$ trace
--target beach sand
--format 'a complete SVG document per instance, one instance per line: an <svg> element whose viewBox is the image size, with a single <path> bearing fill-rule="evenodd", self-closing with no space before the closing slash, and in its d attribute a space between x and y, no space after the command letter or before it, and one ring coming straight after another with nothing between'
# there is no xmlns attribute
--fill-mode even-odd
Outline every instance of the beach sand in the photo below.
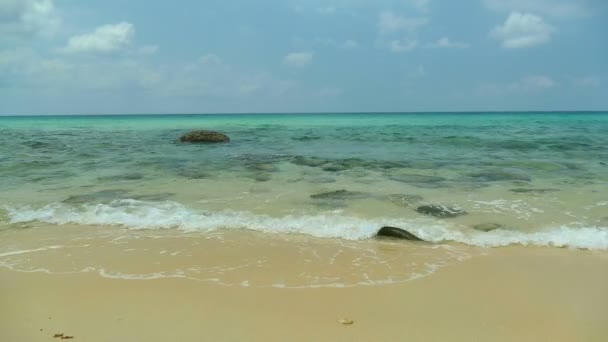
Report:
<svg viewBox="0 0 608 342"><path fill-rule="evenodd" d="M5 268L0 269L0 342L51 341L57 332L74 337L75 341L409 341L608 341L608 256L607 252L550 248L513 246L490 249L477 248L470 258L449 264L426 276L399 284L330 288L289 288L226 286L187 279L171 278L132 280L103 278L97 273L48 274L43 272L19 272ZM244 258L260 249L254 242L235 250ZM126 257L121 262L133 268L145 268L143 259ZM278 258L273 267L287 269L293 266L290 258ZM218 251L210 251L209 257L226 257ZM352 325L340 324L341 319L354 320ZM176 239L173 244L183 243L189 239ZM272 274L262 274L257 277L272 278ZM68 257L55 262L71 262Z"/></svg>

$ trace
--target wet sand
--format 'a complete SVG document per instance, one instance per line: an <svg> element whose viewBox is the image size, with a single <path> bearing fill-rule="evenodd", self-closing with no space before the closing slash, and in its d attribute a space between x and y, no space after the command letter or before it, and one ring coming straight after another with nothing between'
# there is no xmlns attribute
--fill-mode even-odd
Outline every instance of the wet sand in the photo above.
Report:
<svg viewBox="0 0 608 342"><path fill-rule="evenodd" d="M282 341L288 340L321 341L608 341L608 252L514 246L505 248L485 249L469 258L449 264L430 275L398 284L348 287L344 288L289 288L225 286L187 279L169 278L146 280L108 279L94 272L67 274L27 273L0 268L0 341L51 341L57 332L72 336L77 341ZM136 269L142 260L125 258L122 262ZM252 244L237 251L249 256L257 248ZM288 258L283 263L277 262L273 267L291 268ZM339 319L353 319L353 325L342 325ZM273 278L272 273L257 276Z"/></svg>

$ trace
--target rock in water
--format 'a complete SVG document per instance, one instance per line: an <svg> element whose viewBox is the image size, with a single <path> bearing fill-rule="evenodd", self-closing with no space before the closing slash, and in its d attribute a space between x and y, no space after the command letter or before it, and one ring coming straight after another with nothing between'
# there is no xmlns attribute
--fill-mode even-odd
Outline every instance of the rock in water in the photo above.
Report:
<svg viewBox="0 0 608 342"><path fill-rule="evenodd" d="M509 190L516 193L525 193L540 194L559 191L559 189L549 188L515 188Z"/></svg>
<svg viewBox="0 0 608 342"><path fill-rule="evenodd" d="M497 223L480 223L482 224L477 224L472 226L473 229L486 232L492 231L498 229L505 229L506 227L505 225Z"/></svg>
<svg viewBox="0 0 608 342"><path fill-rule="evenodd" d="M203 130L199 130L197 131L193 131L185 134L180 137L180 142L201 143L218 143L229 142L230 138L226 135L220 132Z"/></svg>
<svg viewBox="0 0 608 342"><path fill-rule="evenodd" d="M370 197L366 194L361 192L344 190L335 190L337 191L326 192L324 193L314 194L310 196L312 199L331 200L345 200L360 199Z"/></svg>
<svg viewBox="0 0 608 342"><path fill-rule="evenodd" d="M413 234L403 229L395 227L385 226L378 231L377 236L389 237L403 239L413 241L425 241Z"/></svg>
<svg viewBox="0 0 608 342"><path fill-rule="evenodd" d="M472 174L471 176L479 180L484 181L527 181L527 182L531 181L531 177L526 174L521 170L513 168L504 169L487 171Z"/></svg>
<svg viewBox="0 0 608 342"><path fill-rule="evenodd" d="M438 205L432 204L430 205L424 205L417 207L416 211L423 214L432 216L440 218L450 218L455 217L466 214L464 210L459 208L449 207L442 205Z"/></svg>
<svg viewBox="0 0 608 342"><path fill-rule="evenodd" d="M260 172L256 174L254 178L256 181L261 182L269 181L271 179L271 175L269 173L265 172Z"/></svg>

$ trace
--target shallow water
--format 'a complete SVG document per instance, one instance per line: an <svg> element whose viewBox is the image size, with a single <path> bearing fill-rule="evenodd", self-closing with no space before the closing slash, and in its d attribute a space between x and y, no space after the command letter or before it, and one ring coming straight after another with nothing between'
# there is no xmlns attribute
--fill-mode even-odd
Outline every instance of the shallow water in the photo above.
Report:
<svg viewBox="0 0 608 342"><path fill-rule="evenodd" d="M0 124L0 225L4 229L20 229L32 222L126 227L130 229L171 229L184 232L247 229L271 233L291 233L350 240L370 239L382 224L404 227L423 238L434 242L451 241L487 247L515 244L564 246L608 250L608 113L562 113L438 114L217 115L52 117L1 117ZM189 130L202 128L223 131L233 139L229 144L203 145L178 143L179 136ZM421 214L415 208L427 204L437 204L464 209L468 214L453 218L438 218ZM480 224L493 224L497 229L486 233L473 228ZM316 195L345 189L341 194Z"/></svg>

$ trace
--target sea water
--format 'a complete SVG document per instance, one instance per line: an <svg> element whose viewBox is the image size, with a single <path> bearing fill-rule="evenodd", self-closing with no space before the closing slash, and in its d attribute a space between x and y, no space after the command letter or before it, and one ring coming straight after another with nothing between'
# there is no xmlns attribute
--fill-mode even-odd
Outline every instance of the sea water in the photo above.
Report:
<svg viewBox="0 0 608 342"><path fill-rule="evenodd" d="M608 250L608 113L406 113L195 115L64 116L0 117L0 237L6 242L0 246L0 260L13 259L29 251L61 252L62 246L8 243L8 234L36 226L44 237L56 226L93 227L91 234L113 230L112 242L139 230L195 239L257 232L255 239L281 239L296 241L306 236L337 241L349 251L368 244L381 226L389 225L403 228L423 239L452 249L443 252L453 255L458 245L493 247L511 245L568 247L595 250ZM196 128L220 131L230 136L230 143L196 144L179 142L180 135ZM431 204L459 210L466 214L450 218L426 215L418 208ZM351 264L356 266L362 255L352 254ZM248 279L238 279L234 283L248 284ZM98 267L99 273L110 274L106 268ZM328 259L335 252L326 248ZM358 282L365 281L362 271Z"/></svg>
<svg viewBox="0 0 608 342"><path fill-rule="evenodd" d="M101 225L118 225L131 228L194 230L247 229L349 239L369 239L381 225L398 225L432 241L451 240L490 247L516 243L604 249L608 247L608 113L459 113L369 114L266 115L184 115L0 117L0 183L2 224L33 221ZM194 129L219 130L232 138L225 144L180 144L179 135ZM428 203L461 208L468 214L449 219L419 214L415 208ZM480 224L492 224L500 229L482 233L472 228ZM350 191L346 196L313 196L339 190Z"/></svg>

